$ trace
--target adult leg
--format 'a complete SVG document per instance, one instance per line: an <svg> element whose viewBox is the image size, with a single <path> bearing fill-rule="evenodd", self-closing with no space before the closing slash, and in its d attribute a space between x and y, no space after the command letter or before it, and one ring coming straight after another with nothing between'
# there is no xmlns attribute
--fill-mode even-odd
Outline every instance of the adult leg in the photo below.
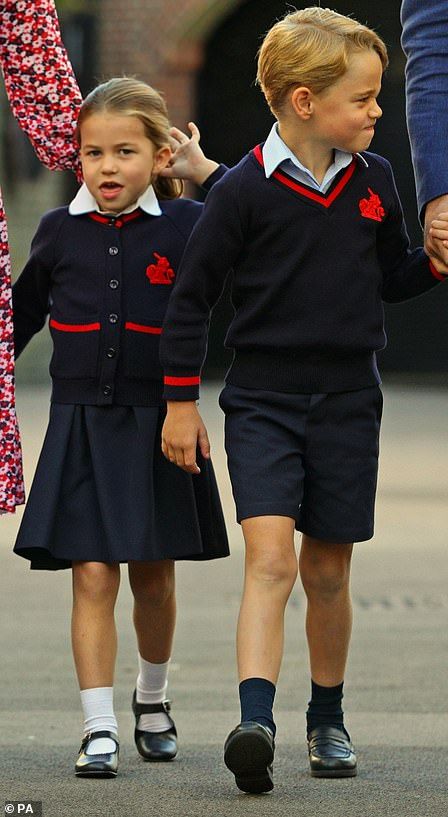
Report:
<svg viewBox="0 0 448 817"><path fill-rule="evenodd" d="M169 713L169 706L166 701L167 691L169 662L171 655L176 617L175 580L174 562L170 559L156 562L129 562L128 568L130 584L134 597L134 610L133 615L138 645L138 659L139 669L133 701L133 708L136 719L135 741L139 752L147 760L171 760L177 752L176 731Z"/></svg>
<svg viewBox="0 0 448 817"><path fill-rule="evenodd" d="M312 694L307 713L307 729L312 774L316 776L353 776L356 772L356 757L344 727L342 706L343 686L352 626L352 608L350 594L350 566L353 545L326 542L303 535L299 561L300 574L307 598L306 629L310 658Z"/></svg>
<svg viewBox="0 0 448 817"><path fill-rule="evenodd" d="M254 793L269 791L273 788L272 771L275 728L272 710L276 684L279 674L283 651L284 633L284 610L297 576L297 561L294 546L294 519L282 516L250 517L242 521L246 550L244 586L237 631L237 652L240 683L241 723L227 738L224 755L225 763L235 775L237 786L244 791Z"/></svg>
<svg viewBox="0 0 448 817"><path fill-rule="evenodd" d="M81 699L84 712L84 732L86 736L91 733L110 733L117 735L118 729L113 707L113 684L117 645L114 611L120 580L120 569L118 563L84 562L73 562L72 570L73 584L73 603L71 633L73 654L81 693ZM95 755L117 754L117 745L114 740L104 736L88 741L84 748L89 757L78 759L77 774L91 773L95 763L91 757ZM115 774L117 757L103 765L104 769L94 769L102 773L107 773L111 764Z"/></svg>

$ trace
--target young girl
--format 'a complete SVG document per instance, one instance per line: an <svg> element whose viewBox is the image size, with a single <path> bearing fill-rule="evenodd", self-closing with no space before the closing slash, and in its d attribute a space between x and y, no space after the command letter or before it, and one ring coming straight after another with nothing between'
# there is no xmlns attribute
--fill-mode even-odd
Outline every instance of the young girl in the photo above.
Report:
<svg viewBox="0 0 448 817"><path fill-rule="evenodd" d="M199 203L180 198L182 183L160 175L172 159L166 106L160 95L148 85L129 77L106 81L89 94L81 108L77 131L84 182L71 204L45 214L32 244L31 256L14 289L15 339L17 355L43 326L48 312L54 347L50 368L53 384L50 422L14 551L30 560L32 569L73 568L72 646L81 693L85 732L75 770L77 775L116 776L119 747L113 704L113 678L117 645L114 610L120 579L120 562L127 562L130 584L134 597L134 624L137 636L139 672L132 703L136 720L135 743L144 760L170 760L177 754L176 731L166 699L167 675L175 623L174 559L211 559L228 555L228 543L211 461L202 460L200 477L194 479L166 461L160 451L160 433L164 415L158 349L162 321L185 244L202 208ZM200 184L213 170L212 182L225 171L199 153L192 179Z"/></svg>

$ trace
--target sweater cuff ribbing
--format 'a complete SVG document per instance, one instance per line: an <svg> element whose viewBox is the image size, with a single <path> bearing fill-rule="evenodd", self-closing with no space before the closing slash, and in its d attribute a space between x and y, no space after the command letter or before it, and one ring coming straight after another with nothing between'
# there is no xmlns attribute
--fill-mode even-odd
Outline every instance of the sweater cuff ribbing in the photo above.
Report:
<svg viewBox="0 0 448 817"><path fill-rule="evenodd" d="M163 396L166 401L195 401L199 399L199 387L201 380L199 375L176 376L170 375L165 375L164 380L164 389Z"/></svg>

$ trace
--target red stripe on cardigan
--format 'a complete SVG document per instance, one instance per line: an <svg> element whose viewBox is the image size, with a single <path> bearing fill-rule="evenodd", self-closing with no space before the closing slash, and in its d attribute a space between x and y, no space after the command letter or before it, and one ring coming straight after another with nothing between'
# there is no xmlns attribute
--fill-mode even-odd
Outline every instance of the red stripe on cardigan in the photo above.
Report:
<svg viewBox="0 0 448 817"><path fill-rule="evenodd" d="M184 377L180 377L164 376L164 384L170 386L182 386L199 385L202 379L198 376Z"/></svg>
<svg viewBox="0 0 448 817"><path fill-rule="evenodd" d="M101 324L98 322L87 324L68 324L59 322L53 319L50 319L50 326L58 330L68 332L82 332L97 331L101 329Z"/></svg>
<svg viewBox="0 0 448 817"><path fill-rule="evenodd" d="M125 322L125 329L137 332L147 333L151 334L160 335L162 332L162 328L153 326L143 325L131 322Z"/></svg>

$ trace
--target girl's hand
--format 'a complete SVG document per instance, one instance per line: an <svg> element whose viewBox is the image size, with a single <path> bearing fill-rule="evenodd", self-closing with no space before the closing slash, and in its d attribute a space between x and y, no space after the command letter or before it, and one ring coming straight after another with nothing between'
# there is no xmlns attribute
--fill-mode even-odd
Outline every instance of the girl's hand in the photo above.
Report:
<svg viewBox="0 0 448 817"><path fill-rule="evenodd" d="M199 474L200 470L196 460L196 452L198 447L204 459L210 459L210 444L205 426L194 401L167 401L167 415L162 430L162 452L169 461L176 464L185 471L192 474Z"/></svg>
<svg viewBox="0 0 448 817"><path fill-rule="evenodd" d="M191 138L186 134L177 128L173 127L170 130L172 157L166 168L160 171L160 175L165 177L182 179L190 181L200 186L218 166L217 163L206 158L200 146L200 133L195 123L189 121L188 126L191 133Z"/></svg>

